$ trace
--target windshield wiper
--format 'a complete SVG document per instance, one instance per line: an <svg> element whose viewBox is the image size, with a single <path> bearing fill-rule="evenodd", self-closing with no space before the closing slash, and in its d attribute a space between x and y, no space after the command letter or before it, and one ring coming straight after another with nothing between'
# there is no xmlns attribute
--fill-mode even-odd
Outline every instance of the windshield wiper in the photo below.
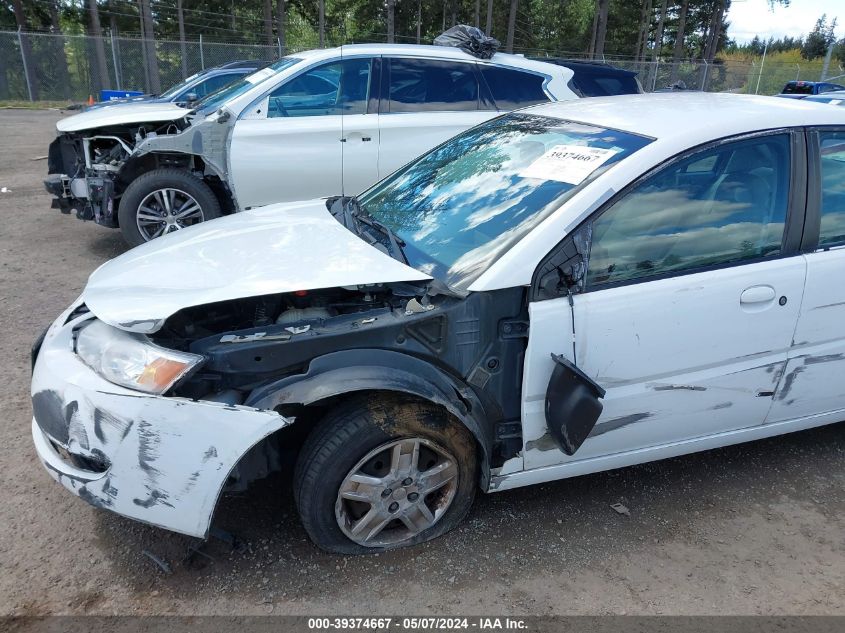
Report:
<svg viewBox="0 0 845 633"><path fill-rule="evenodd" d="M366 228L372 229L376 233L387 238L390 247L386 249L390 256L407 265L408 261L403 251L405 243L394 231L368 214L357 198L353 196L348 196L337 198L330 202L330 213L349 230L368 241L372 245L382 245L377 236Z"/></svg>

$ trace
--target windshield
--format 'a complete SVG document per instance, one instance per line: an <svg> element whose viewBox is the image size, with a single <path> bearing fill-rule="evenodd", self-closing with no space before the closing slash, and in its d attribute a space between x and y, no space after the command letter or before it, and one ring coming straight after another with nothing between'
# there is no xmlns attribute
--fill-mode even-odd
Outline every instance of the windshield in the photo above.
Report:
<svg viewBox="0 0 845 633"><path fill-rule="evenodd" d="M555 209L585 181L651 142L648 138L625 132L524 113L514 113L483 124L454 138L403 168L364 194L359 200L366 213L389 228L405 243L404 254L410 265L457 288L466 288L494 261Z"/></svg>
<svg viewBox="0 0 845 633"><path fill-rule="evenodd" d="M160 95L161 98L168 99L175 97L180 92L194 81L199 76L208 71L202 71L191 76L179 83L178 83Z"/></svg>
<svg viewBox="0 0 845 633"><path fill-rule="evenodd" d="M244 93L257 84L291 66L301 61L301 58L289 57L283 57L270 65L254 72L208 95L196 103L193 109L198 113L207 115L213 112L227 101Z"/></svg>

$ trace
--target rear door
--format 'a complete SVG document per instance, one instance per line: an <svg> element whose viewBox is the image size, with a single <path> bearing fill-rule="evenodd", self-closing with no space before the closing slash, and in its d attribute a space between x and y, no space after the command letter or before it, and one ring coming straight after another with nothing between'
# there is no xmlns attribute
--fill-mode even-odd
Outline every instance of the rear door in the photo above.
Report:
<svg viewBox="0 0 845 633"><path fill-rule="evenodd" d="M493 117L497 112L483 109L481 89L475 63L469 61L398 57L384 57L385 71L382 87L380 114L380 144L378 164L379 177L384 177L423 153L462 131Z"/></svg>
<svg viewBox="0 0 845 633"><path fill-rule="evenodd" d="M814 415L841 413L845 408L845 390L842 385L845 372L845 238L845 128L811 131L809 138L809 188L807 218L803 245L807 266L806 287L787 367L767 422L772 423Z"/></svg>

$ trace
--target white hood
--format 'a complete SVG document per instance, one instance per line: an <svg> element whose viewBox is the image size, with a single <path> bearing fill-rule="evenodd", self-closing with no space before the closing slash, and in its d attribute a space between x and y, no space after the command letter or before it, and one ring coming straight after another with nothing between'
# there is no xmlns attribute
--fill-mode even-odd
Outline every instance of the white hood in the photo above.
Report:
<svg viewBox="0 0 845 633"><path fill-rule="evenodd" d="M167 318L183 308L221 301L276 293L380 283L426 280L430 277L400 262L368 244L341 225L327 210L324 199L303 202L272 205L214 220L164 236L135 248L104 264L91 275L83 294L83 301L98 318L111 325L128 330L147 333L157 331Z"/></svg>
<svg viewBox="0 0 845 633"><path fill-rule="evenodd" d="M76 132L84 130L116 125L174 121L185 116L190 111L171 103L146 103L128 104L124 103L94 109L74 115L58 121L57 126L58 132Z"/></svg>

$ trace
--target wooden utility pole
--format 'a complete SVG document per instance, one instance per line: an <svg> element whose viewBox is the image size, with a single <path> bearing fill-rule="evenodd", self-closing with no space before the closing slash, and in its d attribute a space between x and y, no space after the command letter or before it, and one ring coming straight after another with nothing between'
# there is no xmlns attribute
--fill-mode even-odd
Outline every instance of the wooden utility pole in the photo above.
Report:
<svg viewBox="0 0 845 633"><path fill-rule="evenodd" d="M319 13L318 18L319 40L319 47L322 48L324 47L325 37L325 0L319 0Z"/></svg>
<svg viewBox="0 0 845 633"><path fill-rule="evenodd" d="M25 60L25 74L31 99L34 101L39 99L39 85L34 63L32 46L28 35L19 33L19 37L21 48L21 53ZM29 25L20 0L13 0L12 4L19 32L28 30Z"/></svg>
<svg viewBox="0 0 845 633"><path fill-rule="evenodd" d="M277 31L278 41L282 56L285 52L286 48L285 32L286 12L285 0L277 0Z"/></svg>
<svg viewBox="0 0 845 633"><path fill-rule="evenodd" d="M268 47L274 47L273 27L272 10L272 0L264 0L263 5L263 17L265 37L265 42Z"/></svg>
<svg viewBox="0 0 845 633"><path fill-rule="evenodd" d="M506 41L506 52L513 53L513 49L515 29L515 25L518 6L518 0L511 0Z"/></svg>
<svg viewBox="0 0 845 633"><path fill-rule="evenodd" d="M161 93L161 86L155 41L154 25L150 3L150 0L141 0L142 18L144 25L144 32L146 39L146 64L149 70L150 92L157 94Z"/></svg>
<svg viewBox="0 0 845 633"><path fill-rule="evenodd" d="M662 47L664 25L667 12L667 0L662 0L661 10L655 37L654 45L652 51L652 66L650 71L649 84L652 90L655 86L658 60Z"/></svg>
<svg viewBox="0 0 845 633"><path fill-rule="evenodd" d="M598 0L597 10L598 15L595 44L593 52L593 57L603 58L607 29L609 6L609 0Z"/></svg>
<svg viewBox="0 0 845 633"><path fill-rule="evenodd" d="M180 42L181 64L183 79L188 77L187 54L185 34L184 14L183 7L183 0L177 0L177 16Z"/></svg>
<svg viewBox="0 0 845 633"><path fill-rule="evenodd" d="M493 26L492 22L493 16L493 6L494 0L487 0L486 28L485 31L488 36L491 36Z"/></svg>
<svg viewBox="0 0 845 633"><path fill-rule="evenodd" d="M94 58L97 76L94 83L96 89L108 89L110 85L108 70L106 63L105 53L99 16L97 0L88 0L89 20L89 34L93 38L95 55Z"/></svg>
<svg viewBox="0 0 845 633"><path fill-rule="evenodd" d="M395 5L395 0L387 0L387 42L392 44L394 41L394 27Z"/></svg>
<svg viewBox="0 0 845 633"><path fill-rule="evenodd" d="M686 21L689 7L689 0L682 0L676 36L673 48L673 64L670 82L673 83L677 80L680 62L684 55L684 48Z"/></svg>

